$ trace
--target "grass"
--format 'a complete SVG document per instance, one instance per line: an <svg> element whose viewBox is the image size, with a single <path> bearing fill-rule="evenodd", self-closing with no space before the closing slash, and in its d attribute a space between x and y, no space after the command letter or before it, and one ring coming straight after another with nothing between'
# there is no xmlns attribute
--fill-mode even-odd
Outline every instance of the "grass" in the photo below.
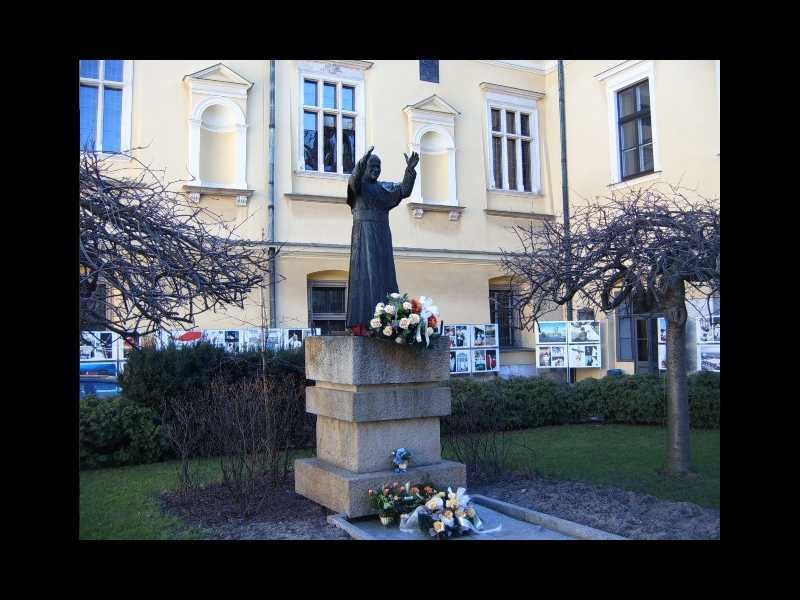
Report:
<svg viewBox="0 0 800 600"><path fill-rule="evenodd" d="M548 477L583 481L622 488L671 500L687 501L719 509L720 501L720 431L693 431L691 440L694 465L700 475L697 479L677 480L658 474L664 462L666 429L658 427L615 425L576 425L532 429L510 433L509 467L522 471L531 470ZM79 538L86 539L202 539L210 533L190 526L177 518L163 515L160 510L158 496L162 491L175 489L177 460L162 463L80 472L80 515ZM219 467L215 458L196 461L198 471L206 482L220 480ZM294 457L309 456L308 451L297 453Z"/></svg>
<svg viewBox="0 0 800 600"><path fill-rule="evenodd" d="M648 494L668 500L685 501L720 509L720 430L691 431L692 462L699 475L696 479L675 479L660 474L659 470L663 468L666 446L666 428L651 426L607 425L572 425L570 426L544 427L510 433L509 467L514 470L533 470L546 477L569 480L581 480L600 485L606 485Z"/></svg>
<svg viewBox="0 0 800 600"><path fill-rule="evenodd" d="M189 526L180 519L162 514L159 503L159 494L164 491L176 489L176 469L179 461L169 461L160 463L80 472L79 539L132 540L206 539L209 532ZM207 483L221 480L218 461L212 458L196 460L194 464L201 480ZM308 451L296 453L293 458L310 455Z"/></svg>

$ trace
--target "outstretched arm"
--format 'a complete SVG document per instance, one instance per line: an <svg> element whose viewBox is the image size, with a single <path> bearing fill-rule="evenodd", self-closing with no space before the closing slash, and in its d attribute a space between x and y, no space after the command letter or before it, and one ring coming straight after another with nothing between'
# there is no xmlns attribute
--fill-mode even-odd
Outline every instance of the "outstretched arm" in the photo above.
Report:
<svg viewBox="0 0 800 600"><path fill-rule="evenodd" d="M411 157L408 157L404 152L404 156L407 164L404 177L400 185L401 191L401 199L408 197L411 195L415 181L416 175L416 166L419 161L419 154L413 151Z"/></svg>
<svg viewBox="0 0 800 600"><path fill-rule="evenodd" d="M374 146L371 146L367 152L357 163L349 179L348 184L356 195L360 192L360 184L365 172L368 160L372 153Z"/></svg>

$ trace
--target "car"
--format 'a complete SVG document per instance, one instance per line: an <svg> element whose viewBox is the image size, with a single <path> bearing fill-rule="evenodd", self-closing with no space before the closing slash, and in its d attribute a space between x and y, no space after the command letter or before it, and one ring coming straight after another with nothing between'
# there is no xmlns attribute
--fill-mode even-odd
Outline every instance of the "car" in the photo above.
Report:
<svg viewBox="0 0 800 600"><path fill-rule="evenodd" d="M88 395L94 395L98 398L108 398L118 396L121 392L121 388L118 384L116 376L84 375L80 375L80 399Z"/></svg>

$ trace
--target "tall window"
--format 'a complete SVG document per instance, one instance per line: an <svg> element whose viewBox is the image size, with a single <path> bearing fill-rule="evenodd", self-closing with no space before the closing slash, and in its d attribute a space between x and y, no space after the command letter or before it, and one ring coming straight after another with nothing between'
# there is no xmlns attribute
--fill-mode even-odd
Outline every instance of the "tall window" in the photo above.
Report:
<svg viewBox="0 0 800 600"><path fill-rule="evenodd" d="M346 317L346 282L320 282L314 281L309 283L310 328L320 328L323 335L345 331Z"/></svg>
<svg viewBox="0 0 800 600"><path fill-rule="evenodd" d="M490 151L492 166L493 188L498 189L532 192L532 177L533 173L532 146L534 139L532 131L532 113L503 107L490 105L491 140Z"/></svg>
<svg viewBox="0 0 800 600"><path fill-rule="evenodd" d="M356 86L336 81L327 81L322 78L303 77L303 128L304 150L304 170L348 174L352 172L356 159Z"/></svg>
<svg viewBox="0 0 800 600"><path fill-rule="evenodd" d="M617 103L619 135L620 171L623 180L654 171L653 150L653 143L650 108L649 87L648 79L617 92Z"/></svg>
<svg viewBox="0 0 800 600"><path fill-rule="evenodd" d="M124 60L80 60L79 84L80 134L80 148L95 150L101 152L115 153L126 149L129 144L127 130L129 119L129 67Z"/></svg>
<svg viewBox="0 0 800 600"><path fill-rule="evenodd" d="M83 319L80 325L81 330L89 331L106 330L106 322L104 318L107 314L107 303L108 301L106 285L101 283L97 285L92 293L88 293L83 290L80 293L81 311Z"/></svg>
<svg viewBox="0 0 800 600"><path fill-rule="evenodd" d="M515 321L512 308L513 292L507 289L490 289L489 296L490 322L498 324L499 346L515 346L515 329L514 325Z"/></svg>
<svg viewBox="0 0 800 600"><path fill-rule="evenodd" d="M430 82L439 83L439 60L419 60L420 80Z"/></svg>
<svg viewBox="0 0 800 600"><path fill-rule="evenodd" d="M630 303L626 301L618 307L616 311L617 319L617 361L624 362L631 362L635 360L634 351L634 341L635 337L634 326L635 319L631 315L632 312Z"/></svg>

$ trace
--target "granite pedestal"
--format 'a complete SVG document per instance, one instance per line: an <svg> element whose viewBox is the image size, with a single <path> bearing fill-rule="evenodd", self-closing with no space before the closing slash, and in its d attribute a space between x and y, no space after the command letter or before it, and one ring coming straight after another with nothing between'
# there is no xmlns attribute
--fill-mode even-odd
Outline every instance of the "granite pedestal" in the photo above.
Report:
<svg viewBox="0 0 800 600"><path fill-rule="evenodd" d="M317 384L306 388L306 411L317 416L316 432L317 457L295 461L295 487L297 493L351 518L375 514L369 505L367 490L393 481L430 482L441 485L466 486L466 469L464 464L441 459L439 418L451 413L450 389L446 386L449 376L449 348L440 338L431 349L418 348L372 338L352 336L316 336L305 339L306 376ZM392 469L391 451L403 446L412 453L411 465L406 474L395 474Z"/></svg>

